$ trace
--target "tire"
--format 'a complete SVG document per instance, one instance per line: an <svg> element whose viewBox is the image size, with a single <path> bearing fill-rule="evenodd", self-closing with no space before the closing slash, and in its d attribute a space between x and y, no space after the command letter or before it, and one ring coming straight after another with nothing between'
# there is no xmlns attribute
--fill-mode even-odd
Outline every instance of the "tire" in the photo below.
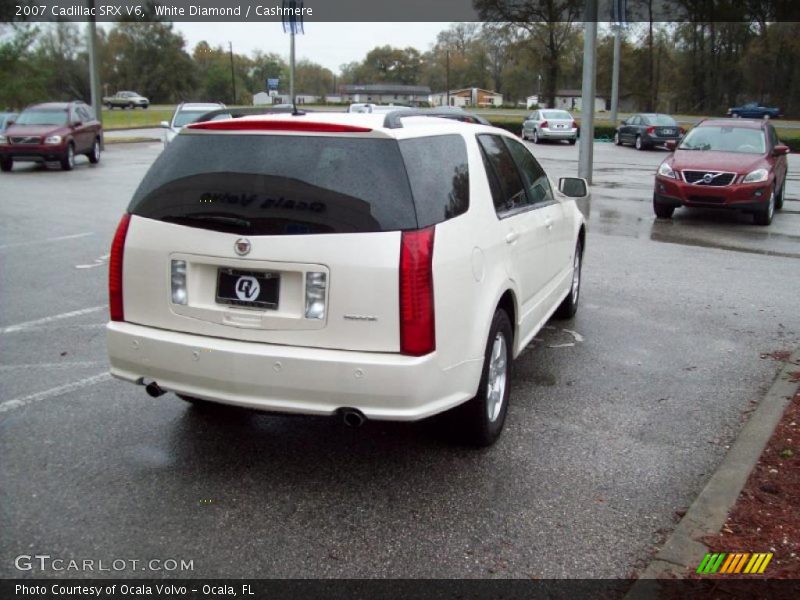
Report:
<svg viewBox="0 0 800 600"><path fill-rule="evenodd" d="M636 135L635 141L634 145L637 150L642 151L646 149L646 146L642 140L640 135Z"/></svg>
<svg viewBox="0 0 800 600"><path fill-rule="evenodd" d="M769 199L764 208L754 213L754 224L761 226L768 226L771 224L774 214L776 206L776 195L773 188Z"/></svg>
<svg viewBox="0 0 800 600"><path fill-rule="evenodd" d="M89 153L86 153L90 163L95 164L99 163L100 159L100 144L99 139L95 139L92 148Z"/></svg>
<svg viewBox="0 0 800 600"><path fill-rule="evenodd" d="M107 103L106 106L108 110L113 110L114 107L113 104L109 103Z"/></svg>
<svg viewBox="0 0 800 600"><path fill-rule="evenodd" d="M0 171L5 172L10 172L13 168L13 158L2 158L0 161Z"/></svg>
<svg viewBox="0 0 800 600"><path fill-rule="evenodd" d="M534 144L539 144L540 142L538 132L535 128L533 131L533 136L532 140Z"/></svg>
<svg viewBox="0 0 800 600"><path fill-rule="evenodd" d="M654 212L657 218L664 219L671 219L675 210L675 206L670 205L658 202L654 196L653 200L653 204Z"/></svg>
<svg viewBox="0 0 800 600"><path fill-rule="evenodd" d="M511 367L513 336L512 325L506 312L499 307L494 314L486 346L481 378L476 396L450 412L452 427L456 432L460 441L469 445L483 447L491 445L500 437L507 413L511 382L510 371Z"/></svg>
<svg viewBox="0 0 800 600"><path fill-rule="evenodd" d="M615 145L620 146L622 145L622 142L621 137L618 131L614 133L614 141Z"/></svg>
<svg viewBox="0 0 800 600"><path fill-rule="evenodd" d="M61 158L60 163L62 170L69 171L73 169L75 165L75 157L74 144L70 142L67 147L67 151L65 155Z"/></svg>
<svg viewBox="0 0 800 600"><path fill-rule="evenodd" d="M769 120L771 119L771 115L769 114L764 114L763 117L764 120Z"/></svg>
<svg viewBox="0 0 800 600"><path fill-rule="evenodd" d="M577 139L573 138L571 139L568 140L568 141L570 145L575 145L577 141Z"/></svg>
<svg viewBox="0 0 800 600"><path fill-rule="evenodd" d="M132 103L131 103L127 105L127 108L133 110L135 109L135 105Z"/></svg>
<svg viewBox="0 0 800 600"><path fill-rule="evenodd" d="M576 314L580 297L581 272L582 266L582 246L579 240L576 245L573 263L573 275L572 284L569 293L559 306L554 315L558 319L570 319Z"/></svg>
<svg viewBox="0 0 800 600"><path fill-rule="evenodd" d="M523 128L520 135L521 138L524 142L527 138L526 137L524 128Z"/></svg>
<svg viewBox="0 0 800 600"><path fill-rule="evenodd" d="M783 208L785 193L785 188L786 184L785 179L778 194L775 199L775 210L780 210Z"/></svg>

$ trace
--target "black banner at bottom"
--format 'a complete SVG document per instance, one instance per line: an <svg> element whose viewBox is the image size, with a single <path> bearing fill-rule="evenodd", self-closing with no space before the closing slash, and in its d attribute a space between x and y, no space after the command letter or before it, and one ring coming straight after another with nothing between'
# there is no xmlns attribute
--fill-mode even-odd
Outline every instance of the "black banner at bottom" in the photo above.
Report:
<svg viewBox="0 0 800 600"><path fill-rule="evenodd" d="M0 580L0 598L6 600L27 598L56 600L81 599L121 600L128 598L148 598L156 600L220 600L234 598L258 600L300 599L305 600L401 600L526 600L534 598L561 599L611 599L624 598L633 600L654 598L689 600L695 598L733 599L756 598L775 600L800 598L800 580L714 578L705 579L619 580L581 579L523 580L424 579L420 580L364 579L254 579L250 580L200 579L153 580L137 579L120 580L106 579L34 579Z"/></svg>

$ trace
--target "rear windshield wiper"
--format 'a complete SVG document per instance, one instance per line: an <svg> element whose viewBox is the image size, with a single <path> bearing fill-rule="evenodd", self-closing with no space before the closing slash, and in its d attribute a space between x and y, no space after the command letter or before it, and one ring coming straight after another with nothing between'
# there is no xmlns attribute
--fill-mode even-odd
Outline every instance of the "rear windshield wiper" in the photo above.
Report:
<svg viewBox="0 0 800 600"><path fill-rule="evenodd" d="M242 218L219 215L197 214L188 214L184 215L174 215L162 217L162 220L179 223L184 222L219 223L219 224L247 228L251 228L251 221Z"/></svg>

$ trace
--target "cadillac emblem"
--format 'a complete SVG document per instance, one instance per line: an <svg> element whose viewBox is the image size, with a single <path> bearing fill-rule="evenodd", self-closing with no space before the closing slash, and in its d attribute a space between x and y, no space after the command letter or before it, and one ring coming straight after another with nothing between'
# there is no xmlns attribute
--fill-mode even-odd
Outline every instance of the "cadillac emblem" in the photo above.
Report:
<svg viewBox="0 0 800 600"><path fill-rule="evenodd" d="M241 256L245 256L250 252L251 248L251 243L248 239L244 238L240 238L236 240L234 245L234 249L237 255Z"/></svg>

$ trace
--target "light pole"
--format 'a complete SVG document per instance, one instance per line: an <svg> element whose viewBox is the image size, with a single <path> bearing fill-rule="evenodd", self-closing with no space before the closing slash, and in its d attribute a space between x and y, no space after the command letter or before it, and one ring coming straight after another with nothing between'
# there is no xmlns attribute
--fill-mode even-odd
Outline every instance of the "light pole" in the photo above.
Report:
<svg viewBox="0 0 800 600"><path fill-rule="evenodd" d="M283 0L282 5L283 9L282 24L284 33L290 33L290 89L289 91L291 104L295 106L295 91L294 87L295 75L295 36L297 33L304 34L303 17L304 3L293 0Z"/></svg>
<svg viewBox="0 0 800 600"><path fill-rule="evenodd" d="M594 110L595 96L595 91L597 19L598 11L597 0L586 0L585 6L584 25L584 59L583 63L581 121L579 153L578 176L584 178L591 184L593 167Z"/></svg>
<svg viewBox="0 0 800 600"><path fill-rule="evenodd" d="M97 120L102 122L102 116L101 112L102 108L99 90L100 86L97 51L96 44L96 20L94 7L95 3L94 0L89 0L90 15L87 31L87 42L89 59L90 83L90 101ZM101 135L100 149L104 151L104 137Z"/></svg>

